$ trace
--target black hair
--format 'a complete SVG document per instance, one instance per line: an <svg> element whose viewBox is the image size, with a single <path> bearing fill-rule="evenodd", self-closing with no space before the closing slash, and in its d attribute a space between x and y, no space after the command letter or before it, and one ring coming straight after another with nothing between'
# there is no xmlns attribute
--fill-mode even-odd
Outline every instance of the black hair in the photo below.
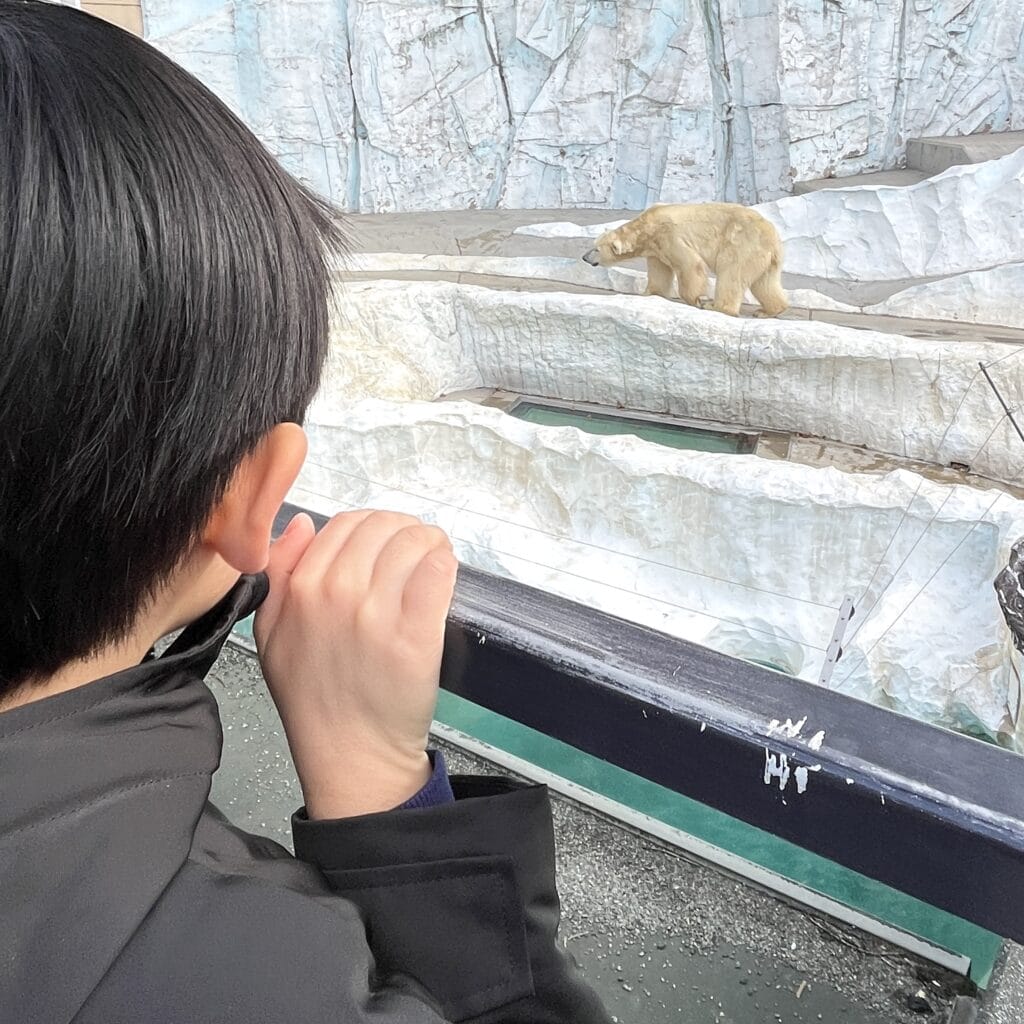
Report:
<svg viewBox="0 0 1024 1024"><path fill-rule="evenodd" d="M301 420L319 381L327 349L331 257L344 248L337 214L283 171L257 140L211 92L149 44L95 17L36 0L0 0L0 696L126 636L140 610L195 544L239 463L277 423Z"/></svg>

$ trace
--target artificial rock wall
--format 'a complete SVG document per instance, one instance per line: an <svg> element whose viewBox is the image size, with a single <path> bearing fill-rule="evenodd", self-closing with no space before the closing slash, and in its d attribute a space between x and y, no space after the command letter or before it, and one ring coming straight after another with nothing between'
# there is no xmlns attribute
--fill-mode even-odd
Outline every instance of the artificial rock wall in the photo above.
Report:
<svg viewBox="0 0 1024 1024"><path fill-rule="evenodd" d="M143 0L147 37L211 86L249 123L291 170L342 205L360 211L597 206L638 210L656 201L767 200L786 194L794 180L897 166L908 138L1024 127L1024 5L1018 0Z"/></svg>

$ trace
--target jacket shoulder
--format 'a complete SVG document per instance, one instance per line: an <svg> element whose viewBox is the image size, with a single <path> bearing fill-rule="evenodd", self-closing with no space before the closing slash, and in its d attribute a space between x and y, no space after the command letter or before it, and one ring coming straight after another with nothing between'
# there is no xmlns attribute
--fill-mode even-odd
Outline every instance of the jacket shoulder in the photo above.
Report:
<svg viewBox="0 0 1024 1024"><path fill-rule="evenodd" d="M311 1024L364 1021L374 1008L383 1021L434 1024L440 1020L411 981L407 987L393 979L386 993L374 988L374 966L359 911L350 903L325 893L306 892L303 867L292 860L294 886L282 885L284 863L276 866L281 877L277 882L223 870L191 860L186 863L75 1020L75 1024L178 1024L182 1023L252 1024L299 1020Z"/></svg>

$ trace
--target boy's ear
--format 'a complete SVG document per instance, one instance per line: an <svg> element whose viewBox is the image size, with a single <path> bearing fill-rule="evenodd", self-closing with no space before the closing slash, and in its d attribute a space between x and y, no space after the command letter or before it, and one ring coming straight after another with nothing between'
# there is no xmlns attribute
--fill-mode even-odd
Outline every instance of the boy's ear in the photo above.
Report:
<svg viewBox="0 0 1024 1024"><path fill-rule="evenodd" d="M234 569L241 573L261 572L268 563L273 522L304 461L308 446L304 430L295 423L283 423L273 428L250 455L239 465L225 494L212 513L202 537L203 545L213 550Z"/></svg>

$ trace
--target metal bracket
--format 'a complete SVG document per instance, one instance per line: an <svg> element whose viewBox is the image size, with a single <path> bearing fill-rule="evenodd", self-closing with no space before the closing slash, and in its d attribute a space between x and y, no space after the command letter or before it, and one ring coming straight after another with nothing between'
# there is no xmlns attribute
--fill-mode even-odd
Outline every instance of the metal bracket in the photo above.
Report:
<svg viewBox="0 0 1024 1024"><path fill-rule="evenodd" d="M855 613L855 609L852 597L846 596L843 601L828 645L819 679L819 685L827 688L836 664L844 652L841 645L848 625Z"/></svg>

